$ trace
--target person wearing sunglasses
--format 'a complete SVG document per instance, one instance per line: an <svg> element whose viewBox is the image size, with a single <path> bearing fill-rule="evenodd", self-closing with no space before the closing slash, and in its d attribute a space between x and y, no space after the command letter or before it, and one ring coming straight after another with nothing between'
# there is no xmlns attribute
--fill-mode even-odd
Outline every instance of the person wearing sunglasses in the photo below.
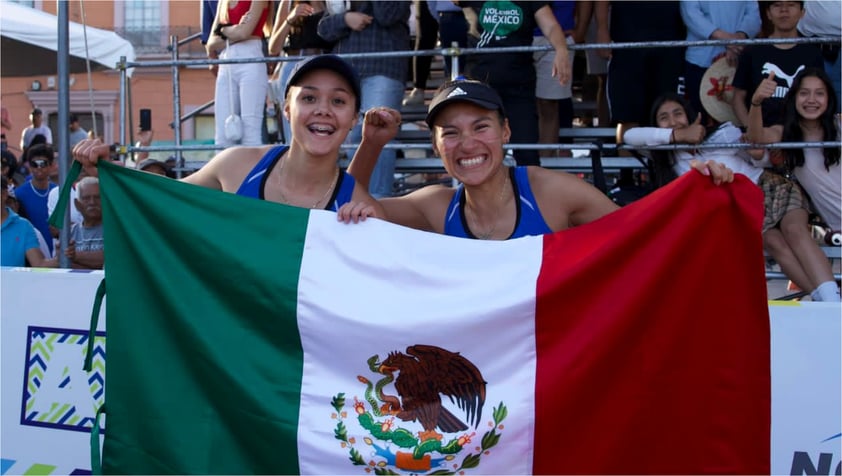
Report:
<svg viewBox="0 0 842 476"><path fill-rule="evenodd" d="M54 150L49 144L40 144L32 147L27 151L26 157L29 164L30 177L22 184L15 189L15 195L21 206L21 215L28 219L47 240L48 248L51 254L54 254L52 241L48 238L52 236L48 222L48 197L51 189L58 186L50 180L54 167Z"/></svg>

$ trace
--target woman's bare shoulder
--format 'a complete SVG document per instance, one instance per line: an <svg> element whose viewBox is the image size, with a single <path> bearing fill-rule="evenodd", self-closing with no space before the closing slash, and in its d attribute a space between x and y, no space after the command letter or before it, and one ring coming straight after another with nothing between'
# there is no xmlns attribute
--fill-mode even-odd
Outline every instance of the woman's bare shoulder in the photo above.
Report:
<svg viewBox="0 0 842 476"><path fill-rule="evenodd" d="M272 150L276 145L254 147L248 146L239 146L231 147L220 152L215 156L204 166L185 180L191 183L225 191L235 191L249 173L265 154Z"/></svg>

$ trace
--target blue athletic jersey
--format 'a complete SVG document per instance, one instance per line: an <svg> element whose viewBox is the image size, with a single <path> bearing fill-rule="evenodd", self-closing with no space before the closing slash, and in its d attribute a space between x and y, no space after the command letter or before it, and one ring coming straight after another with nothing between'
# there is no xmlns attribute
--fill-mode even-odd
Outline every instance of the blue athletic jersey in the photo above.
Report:
<svg viewBox="0 0 842 476"><path fill-rule="evenodd" d="M277 164L279 160L288 148L286 145L279 145L269 150L249 173L237 191L236 195L246 196L255 198L264 199L264 188L266 179L271 171ZM344 204L351 201L355 185L355 179L343 171L339 175L337 184L330 199L324 209L331 211L336 211Z"/></svg>
<svg viewBox="0 0 842 476"><path fill-rule="evenodd" d="M510 178L512 182L515 195L518 199L516 224L513 232L507 239L546 234L553 232L542 217L529 183L526 167L509 168ZM448 207L445 219L444 235L476 239L475 235L469 229L464 213L465 194L463 185L459 185Z"/></svg>

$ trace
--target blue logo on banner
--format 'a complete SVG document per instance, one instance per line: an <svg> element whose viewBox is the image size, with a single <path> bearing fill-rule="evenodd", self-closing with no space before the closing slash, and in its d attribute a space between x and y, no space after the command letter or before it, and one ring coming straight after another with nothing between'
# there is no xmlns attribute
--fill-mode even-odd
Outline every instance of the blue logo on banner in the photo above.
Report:
<svg viewBox="0 0 842 476"><path fill-rule="evenodd" d="M96 411L104 402L105 350L105 332L97 332L94 341L92 370L88 372L82 370L88 343L88 331L30 326L27 332L27 352L22 403L21 424L77 431L89 432L95 420Z"/></svg>

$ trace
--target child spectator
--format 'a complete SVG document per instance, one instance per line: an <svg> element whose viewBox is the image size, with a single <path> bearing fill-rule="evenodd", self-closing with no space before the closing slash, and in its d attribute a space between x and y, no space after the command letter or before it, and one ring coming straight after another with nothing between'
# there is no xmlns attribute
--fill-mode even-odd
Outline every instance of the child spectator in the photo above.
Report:
<svg viewBox="0 0 842 476"><path fill-rule="evenodd" d="M48 222L48 211L47 202L49 193L51 189L58 186L49 179L54 167L54 151L50 145L37 145L28 149L26 157L32 177L15 189L15 195L22 208L22 213L48 241L48 248L51 256L53 252L52 236Z"/></svg>
<svg viewBox="0 0 842 476"><path fill-rule="evenodd" d="M734 92L731 103L738 119L744 125L748 124L749 106L748 98L757 88L760 83L773 72L778 86L773 95L763 101L762 108L764 125L780 124L781 118L781 110L784 98L789 90L796 75L806 67L822 67L821 49L815 44L793 44L754 45L744 51L740 58L732 85ZM804 13L803 2L776 1L772 2L763 1L762 12L772 25L771 38L797 38L799 34L796 28L798 21Z"/></svg>
<svg viewBox="0 0 842 476"><path fill-rule="evenodd" d="M840 9L840 0L805 0L804 5L805 12L797 26L798 31L803 35L809 37L819 36L832 37L842 37L842 17L839 13ZM840 44L834 43L821 45L825 71L830 79L836 94L837 108L835 112L839 114L842 104L842 84L840 83L842 75L842 68L840 64Z"/></svg>
<svg viewBox="0 0 842 476"><path fill-rule="evenodd" d="M830 79L822 68L807 68L796 77L789 92L784 100L783 124L766 128L762 127L760 114L755 105L762 102L777 88L773 78L764 80L752 97L752 107L749 115L748 136L751 141L759 143L782 142L815 142L840 140L840 129L838 118L834 116L836 96ZM833 232L842 231L842 170L840 166L840 149L836 147L823 148L798 148L782 150L787 171L791 171L807 192L816 211Z"/></svg>

